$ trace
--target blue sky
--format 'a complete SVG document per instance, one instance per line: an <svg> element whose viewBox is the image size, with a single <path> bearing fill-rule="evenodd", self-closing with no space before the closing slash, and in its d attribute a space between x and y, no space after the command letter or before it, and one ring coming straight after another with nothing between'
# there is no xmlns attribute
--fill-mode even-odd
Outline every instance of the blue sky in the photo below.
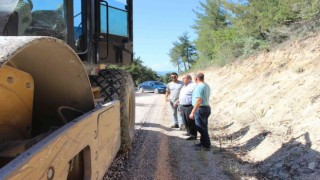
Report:
<svg viewBox="0 0 320 180"><path fill-rule="evenodd" d="M191 40L195 39L196 35L194 31L191 27L194 23L196 16L193 10L200 6L198 0L134 0L134 50L136 57L140 56L144 64L156 71L177 71L177 68L170 63L169 51L173 46L173 42L178 40L179 36L183 35L184 32L188 32Z"/></svg>

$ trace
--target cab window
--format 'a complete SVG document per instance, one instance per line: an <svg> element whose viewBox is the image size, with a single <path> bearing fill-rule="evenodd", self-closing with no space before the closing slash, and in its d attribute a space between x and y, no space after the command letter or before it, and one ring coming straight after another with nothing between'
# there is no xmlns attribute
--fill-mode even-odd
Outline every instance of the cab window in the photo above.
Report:
<svg viewBox="0 0 320 180"><path fill-rule="evenodd" d="M73 38L74 43L76 52L84 52L86 48L86 44L85 39L86 39L85 28L86 28L84 24L85 24L84 19L85 19L84 14L82 11L83 8L82 5L81 1L77 0L74 0L73 3L73 29L74 33Z"/></svg>
<svg viewBox="0 0 320 180"><path fill-rule="evenodd" d="M30 36L49 36L58 38L63 40L67 40L67 34L65 9L64 0L32 0L32 5L31 12L31 18L30 25L26 26L25 31L21 35ZM19 8L23 8L24 2L26 1L19 1L16 11L19 11Z"/></svg>
<svg viewBox="0 0 320 180"><path fill-rule="evenodd" d="M128 37L128 21L127 23L128 14L126 10L125 9L125 5L118 2L118 4L113 1L109 1L111 2L108 2L108 7L107 5L102 3L100 6L100 18L101 24L100 28L101 33L103 33L108 34L108 30L110 34L124 37ZM116 6L117 4L117 7L113 7Z"/></svg>

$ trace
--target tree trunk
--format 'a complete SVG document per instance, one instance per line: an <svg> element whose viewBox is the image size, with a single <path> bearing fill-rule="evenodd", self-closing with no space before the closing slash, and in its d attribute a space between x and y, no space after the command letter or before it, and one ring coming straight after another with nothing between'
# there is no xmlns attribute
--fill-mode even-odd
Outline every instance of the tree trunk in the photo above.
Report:
<svg viewBox="0 0 320 180"><path fill-rule="evenodd" d="M186 62L185 61L183 62L185 71L187 71Z"/></svg>
<svg viewBox="0 0 320 180"><path fill-rule="evenodd" d="M177 60L178 73L182 72L181 71L181 69L178 61Z"/></svg>

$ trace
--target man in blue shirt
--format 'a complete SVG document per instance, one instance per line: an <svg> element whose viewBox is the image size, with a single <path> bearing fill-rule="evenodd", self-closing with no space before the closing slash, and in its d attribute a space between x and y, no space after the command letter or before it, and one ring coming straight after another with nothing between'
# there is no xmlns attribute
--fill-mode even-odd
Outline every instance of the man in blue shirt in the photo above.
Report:
<svg viewBox="0 0 320 180"><path fill-rule="evenodd" d="M202 73L197 73L195 76L195 81L197 85L194 90L192 96L192 102L193 108L190 114L190 119L194 119L195 121L196 127L201 136L200 139L200 143L195 146L199 146L198 150L202 148L207 151L209 151L211 147L210 136L209 138L208 127L208 117L209 117L211 113L211 109L209 105L210 89L209 85L204 82L204 74Z"/></svg>

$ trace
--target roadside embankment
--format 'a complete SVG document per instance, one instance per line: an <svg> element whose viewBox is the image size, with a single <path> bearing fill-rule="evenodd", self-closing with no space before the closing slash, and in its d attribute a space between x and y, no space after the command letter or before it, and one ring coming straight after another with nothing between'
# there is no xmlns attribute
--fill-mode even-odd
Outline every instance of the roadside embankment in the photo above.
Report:
<svg viewBox="0 0 320 180"><path fill-rule="evenodd" d="M276 50L260 54L241 61L236 62L221 68L211 68L204 71L206 82L211 86L211 103L212 113L210 117L209 127L212 139L215 145L233 156L236 160L234 171L237 171L240 175L251 174L257 177L262 176L267 178L290 179L314 179L320 176L320 56L320 34L297 41L293 41ZM250 170L242 172L242 168Z"/></svg>

